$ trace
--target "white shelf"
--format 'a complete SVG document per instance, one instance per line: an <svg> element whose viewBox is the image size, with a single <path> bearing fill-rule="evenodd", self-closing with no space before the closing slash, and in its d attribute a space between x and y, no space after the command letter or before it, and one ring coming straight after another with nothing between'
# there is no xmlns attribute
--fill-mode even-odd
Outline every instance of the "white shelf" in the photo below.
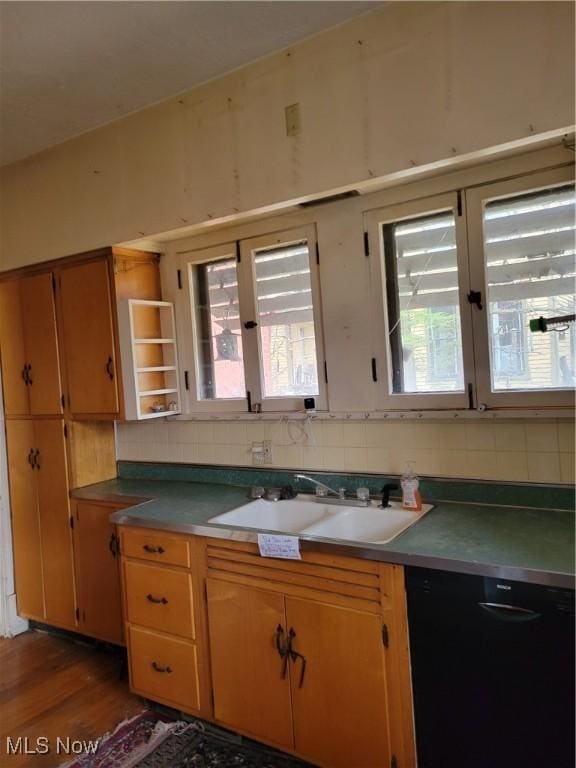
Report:
<svg viewBox="0 0 576 768"><path fill-rule="evenodd" d="M119 334L124 386L125 416L127 420L145 420L176 415L181 412L181 397L178 370L178 362L174 310L172 302L126 299L118 303ZM141 333L158 333L156 337L142 337ZM162 407L162 410L155 411L149 406ZM146 379L146 374L152 375Z"/></svg>
<svg viewBox="0 0 576 768"><path fill-rule="evenodd" d="M158 395L178 393L178 388L163 388L165 389L146 390L142 390L138 392L139 397L144 397Z"/></svg>
<svg viewBox="0 0 576 768"><path fill-rule="evenodd" d="M166 372L171 371L175 371L177 370L176 366L168 365L162 365L160 366L150 366L137 368L136 371L138 373Z"/></svg>

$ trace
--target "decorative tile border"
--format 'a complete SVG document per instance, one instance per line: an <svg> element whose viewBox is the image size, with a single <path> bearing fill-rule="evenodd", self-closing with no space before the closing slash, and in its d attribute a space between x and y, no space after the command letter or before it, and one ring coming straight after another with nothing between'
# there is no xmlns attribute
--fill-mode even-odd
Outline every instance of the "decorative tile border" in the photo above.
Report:
<svg viewBox="0 0 576 768"><path fill-rule="evenodd" d="M422 478L421 483L422 496L429 502L444 500L505 506L575 510L575 493L573 487L555 485L515 483L502 483L487 481L467 481L446 479ZM268 487L273 486L293 485L305 491L311 491L313 487L311 483L294 479L295 470L239 468L222 466L119 461L118 466L118 476L127 479L214 483L229 485L249 486L259 485ZM345 473L306 471L307 474L334 488L345 487L351 490L363 486L368 488L376 496L386 482L399 482L399 476L355 473ZM400 496L398 491L391 496Z"/></svg>

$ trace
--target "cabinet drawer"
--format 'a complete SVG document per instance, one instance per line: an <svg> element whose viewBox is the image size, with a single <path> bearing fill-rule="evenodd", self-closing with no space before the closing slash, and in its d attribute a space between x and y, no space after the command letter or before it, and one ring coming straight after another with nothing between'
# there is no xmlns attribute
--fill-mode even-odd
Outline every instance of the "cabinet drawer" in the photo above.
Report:
<svg viewBox="0 0 576 768"><path fill-rule="evenodd" d="M190 567L190 555L189 542L182 538L178 537L150 532L146 530L132 530L123 530L122 537L122 552L126 557L130 557L185 567Z"/></svg>
<svg viewBox="0 0 576 768"><path fill-rule="evenodd" d="M194 645L186 641L170 638L140 629L130 628L129 634L130 650L131 687L140 694L154 699L158 698L172 702L184 710L199 710L199 689L196 650Z"/></svg>
<svg viewBox="0 0 576 768"><path fill-rule="evenodd" d="M185 637L194 638L193 603L191 578L189 573L132 562L124 561L126 593L126 605L128 622Z"/></svg>

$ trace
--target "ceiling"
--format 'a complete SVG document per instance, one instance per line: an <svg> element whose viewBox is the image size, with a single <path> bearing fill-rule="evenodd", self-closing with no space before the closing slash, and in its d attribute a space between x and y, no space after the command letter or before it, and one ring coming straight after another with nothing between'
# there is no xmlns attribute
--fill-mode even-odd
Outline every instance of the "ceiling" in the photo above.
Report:
<svg viewBox="0 0 576 768"><path fill-rule="evenodd" d="M223 0L210 2L132 1L85 2L73 0L66 2L0 2L0 165L10 163L181 92L377 6L378 2L284 1L248 2Z"/></svg>

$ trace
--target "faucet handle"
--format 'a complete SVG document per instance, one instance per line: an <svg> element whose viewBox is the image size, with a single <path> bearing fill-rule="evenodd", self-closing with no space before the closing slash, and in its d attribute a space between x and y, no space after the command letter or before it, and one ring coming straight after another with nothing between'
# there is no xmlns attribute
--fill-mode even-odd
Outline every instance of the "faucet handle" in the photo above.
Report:
<svg viewBox="0 0 576 768"><path fill-rule="evenodd" d="M345 487L342 487L338 488L338 495L340 499L345 499L346 497L346 489Z"/></svg>
<svg viewBox="0 0 576 768"><path fill-rule="evenodd" d="M328 496L328 492L327 489L321 486L316 486L315 491L315 495L320 498L324 498Z"/></svg>

